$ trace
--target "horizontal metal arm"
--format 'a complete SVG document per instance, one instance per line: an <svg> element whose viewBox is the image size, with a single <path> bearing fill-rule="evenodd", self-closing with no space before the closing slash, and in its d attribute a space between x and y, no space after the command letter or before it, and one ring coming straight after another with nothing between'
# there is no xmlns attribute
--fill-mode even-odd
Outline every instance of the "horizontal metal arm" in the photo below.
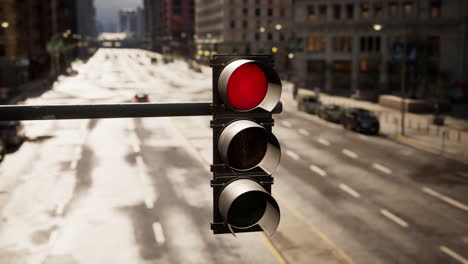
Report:
<svg viewBox="0 0 468 264"><path fill-rule="evenodd" d="M123 104L102 104L80 105L4 105L0 106L0 121L29 120L45 120L68 119L87 119L110 118L124 118L147 117L163 117L186 116L205 116L212 115L212 110L211 103L171 103L167 104L145 103L127 103ZM272 112L275 113L281 113L282 109L281 101Z"/></svg>

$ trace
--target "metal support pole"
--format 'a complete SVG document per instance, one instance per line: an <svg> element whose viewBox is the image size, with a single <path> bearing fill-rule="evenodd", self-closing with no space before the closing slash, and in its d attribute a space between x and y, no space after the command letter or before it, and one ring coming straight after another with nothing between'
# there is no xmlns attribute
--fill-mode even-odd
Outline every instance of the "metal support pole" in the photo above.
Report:
<svg viewBox="0 0 468 264"><path fill-rule="evenodd" d="M86 119L109 118L125 118L148 117L165 117L188 116L208 116L213 114L211 103L171 103L167 104L145 103L109 104L75 105L4 105L0 106L0 121L29 120L45 120L68 119ZM280 101L272 112L276 114L282 112L282 104Z"/></svg>
<svg viewBox="0 0 468 264"><path fill-rule="evenodd" d="M406 59L407 61L406 54L407 50L406 52L407 47L406 42L406 36L404 33L403 46L403 58L401 72L401 135L404 136L405 134L405 108L406 78Z"/></svg>

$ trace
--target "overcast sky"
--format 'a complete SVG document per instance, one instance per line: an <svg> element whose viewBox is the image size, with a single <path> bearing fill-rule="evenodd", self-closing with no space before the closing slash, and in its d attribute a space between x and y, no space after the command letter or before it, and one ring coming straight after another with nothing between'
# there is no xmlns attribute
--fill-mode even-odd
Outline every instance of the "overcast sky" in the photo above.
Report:
<svg viewBox="0 0 468 264"><path fill-rule="evenodd" d="M106 30L109 30L109 25L112 23L118 24L117 23L118 10L122 8L134 8L138 6L143 6L143 0L95 0L95 6L97 10L97 20L101 22Z"/></svg>

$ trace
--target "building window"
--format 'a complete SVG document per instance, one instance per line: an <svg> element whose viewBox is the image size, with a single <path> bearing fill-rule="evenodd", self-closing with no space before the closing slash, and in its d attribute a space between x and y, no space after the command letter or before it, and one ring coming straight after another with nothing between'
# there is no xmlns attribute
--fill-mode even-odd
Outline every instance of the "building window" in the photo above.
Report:
<svg viewBox="0 0 468 264"><path fill-rule="evenodd" d="M285 8L280 8L280 17L285 17L286 13L286 12Z"/></svg>
<svg viewBox="0 0 468 264"><path fill-rule="evenodd" d="M243 32L245 33L242 33L242 40L245 41L247 40L247 33Z"/></svg>
<svg viewBox="0 0 468 264"><path fill-rule="evenodd" d="M334 5L333 8L333 15L334 19L338 20L341 19L341 6L339 5Z"/></svg>
<svg viewBox="0 0 468 264"><path fill-rule="evenodd" d="M403 12L405 17L410 17L412 15L413 11L413 3L411 2L405 2L403 5Z"/></svg>
<svg viewBox="0 0 468 264"><path fill-rule="evenodd" d="M389 14L391 17L395 17L398 16L398 4L394 2L390 3L389 4Z"/></svg>
<svg viewBox="0 0 468 264"><path fill-rule="evenodd" d="M274 0L268 0L268 4L271 5L273 4Z"/></svg>
<svg viewBox="0 0 468 264"><path fill-rule="evenodd" d="M381 18L383 15L383 8L381 4L380 3L376 3L375 5L374 3L374 17L377 18Z"/></svg>
<svg viewBox="0 0 468 264"><path fill-rule="evenodd" d="M366 37L361 37L360 40L360 51L363 52L380 52L381 48L381 40L379 36L368 36Z"/></svg>
<svg viewBox="0 0 468 264"><path fill-rule="evenodd" d="M325 5L320 5L319 8L319 15L320 19L324 20L327 19L327 7L329 6Z"/></svg>
<svg viewBox="0 0 468 264"><path fill-rule="evenodd" d="M326 51L327 44L327 40L326 37L322 36L319 36L315 37L309 37L308 40L307 46L307 50L311 52L322 52Z"/></svg>
<svg viewBox="0 0 468 264"><path fill-rule="evenodd" d="M310 73L323 73L325 70L325 61L321 60L308 60L307 63L307 72Z"/></svg>
<svg viewBox="0 0 468 264"><path fill-rule="evenodd" d="M257 31L255 34L255 40L260 40L260 35Z"/></svg>
<svg viewBox="0 0 468 264"><path fill-rule="evenodd" d="M268 8L268 16L273 16L273 9L272 8Z"/></svg>
<svg viewBox="0 0 468 264"><path fill-rule="evenodd" d="M351 52L352 50L352 37L333 37L332 42L333 47L333 51L338 52Z"/></svg>
<svg viewBox="0 0 468 264"><path fill-rule="evenodd" d="M438 36L431 36L429 37L430 47L430 55L433 56L439 56L440 52L440 37Z"/></svg>
<svg viewBox="0 0 468 264"><path fill-rule="evenodd" d="M235 22L233 19L230 24L231 28L235 28Z"/></svg>
<svg viewBox="0 0 468 264"><path fill-rule="evenodd" d="M273 36L271 32L270 31L267 35L267 39L270 40L274 39L273 38Z"/></svg>
<svg viewBox="0 0 468 264"><path fill-rule="evenodd" d="M315 6L309 6L307 7L308 13L308 20L315 20L317 16L316 13Z"/></svg>
<svg viewBox="0 0 468 264"><path fill-rule="evenodd" d="M442 6L441 5L441 1L432 1L431 4L431 16L434 17L440 17L441 15L441 10Z"/></svg>
<svg viewBox="0 0 468 264"><path fill-rule="evenodd" d="M354 6L353 4L350 4L346 5L346 18L349 19L353 19L354 17Z"/></svg>
<svg viewBox="0 0 468 264"><path fill-rule="evenodd" d="M350 61L335 61L333 64L333 71L336 72L351 72L352 70L352 62Z"/></svg>
<svg viewBox="0 0 468 264"><path fill-rule="evenodd" d="M285 39L285 37L283 33L280 33L280 41L284 41Z"/></svg>
<svg viewBox="0 0 468 264"><path fill-rule="evenodd" d="M247 8L243 8L242 11L243 15L248 15L248 9Z"/></svg>
<svg viewBox="0 0 468 264"><path fill-rule="evenodd" d="M376 60L360 60L360 66L359 68L361 72L377 72L379 69L379 62Z"/></svg>
<svg viewBox="0 0 468 264"><path fill-rule="evenodd" d="M258 19L256 22L256 28L259 29L261 24L261 23Z"/></svg>
<svg viewBox="0 0 468 264"><path fill-rule="evenodd" d="M260 8L256 8L255 10L255 14L257 17L261 15L261 11Z"/></svg>
<svg viewBox="0 0 468 264"><path fill-rule="evenodd" d="M369 4L367 3L362 3L360 6L360 17L363 19L368 19L369 17Z"/></svg>
<svg viewBox="0 0 468 264"><path fill-rule="evenodd" d="M247 29L248 25L248 21L247 20L243 20L243 24L242 24L244 29Z"/></svg>
<svg viewBox="0 0 468 264"><path fill-rule="evenodd" d="M230 8L230 12L229 12L231 17L235 16L235 8Z"/></svg>

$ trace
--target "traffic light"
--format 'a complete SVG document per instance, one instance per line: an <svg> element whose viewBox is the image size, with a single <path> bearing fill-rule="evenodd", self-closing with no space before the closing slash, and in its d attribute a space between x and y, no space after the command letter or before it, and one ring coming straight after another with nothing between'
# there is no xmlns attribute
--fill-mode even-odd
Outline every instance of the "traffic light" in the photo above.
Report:
<svg viewBox="0 0 468 264"><path fill-rule="evenodd" d="M279 103L281 95L281 81L273 66L273 57L269 55L214 55L210 62L213 72L213 119L210 124L213 129L213 163L211 167L213 174L211 185L213 189L213 221L211 228L215 234L243 232L263 231L271 236L276 230L280 220L280 210L277 202L271 195L272 175L279 163L281 155L280 144L271 131L273 125L272 112Z"/></svg>

